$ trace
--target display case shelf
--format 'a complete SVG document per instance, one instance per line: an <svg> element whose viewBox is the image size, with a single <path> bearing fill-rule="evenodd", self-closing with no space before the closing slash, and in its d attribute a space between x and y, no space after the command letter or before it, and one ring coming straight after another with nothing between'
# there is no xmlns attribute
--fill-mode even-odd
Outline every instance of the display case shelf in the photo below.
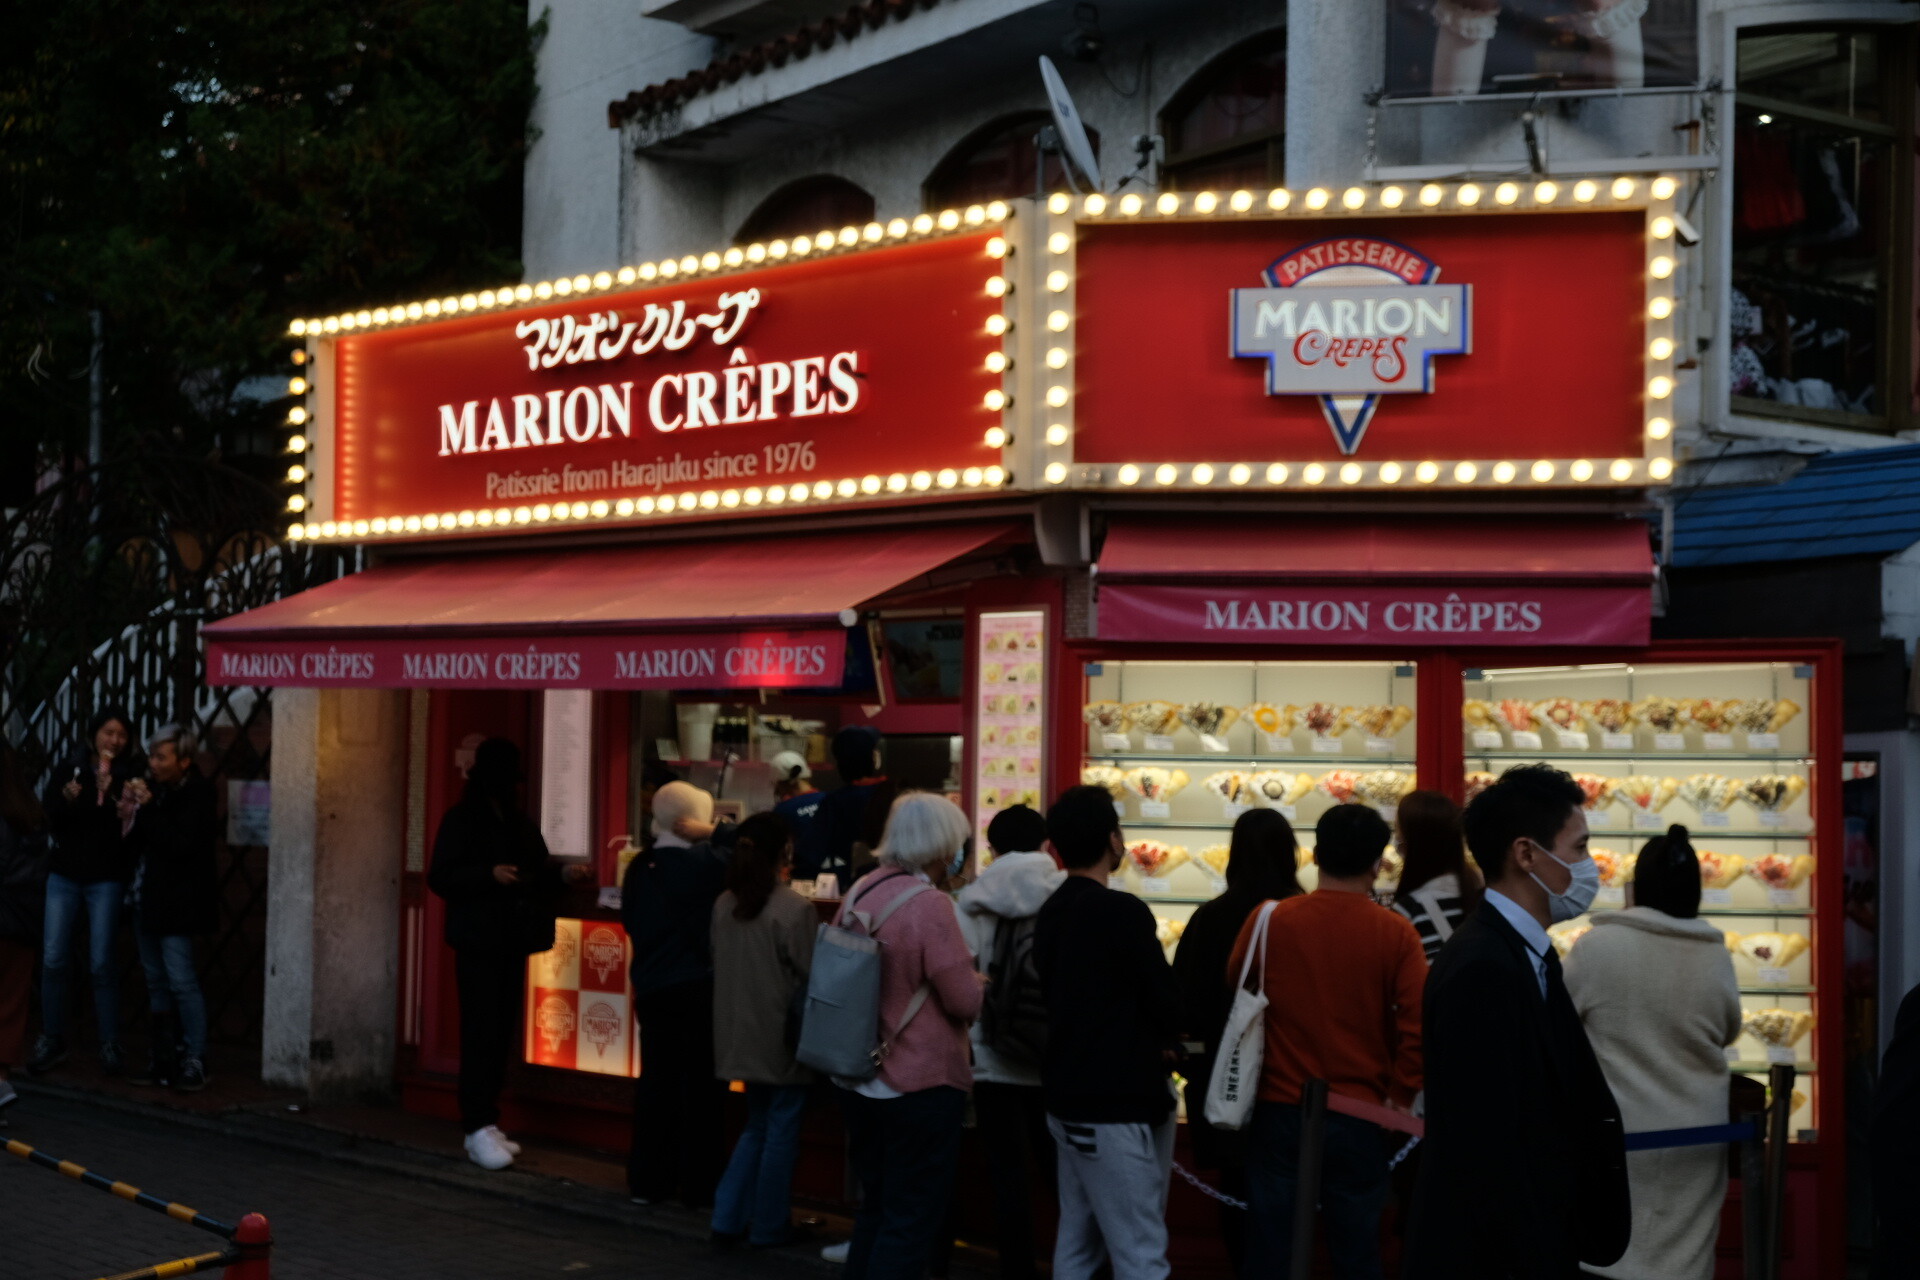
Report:
<svg viewBox="0 0 1920 1280"><path fill-rule="evenodd" d="M1698 913L1702 916L1714 916L1789 917L1804 918L1813 916L1813 907L1805 905L1752 907L1730 906L1709 906L1703 905Z"/></svg>
<svg viewBox="0 0 1920 1280"><path fill-rule="evenodd" d="M1790 1065L1788 1064L1775 1064L1764 1061L1740 1061L1727 1063L1729 1074L1767 1074L1773 1065ZM1815 1063L1793 1063L1797 1074L1803 1076L1813 1074L1817 1069Z"/></svg>
<svg viewBox="0 0 1920 1280"><path fill-rule="evenodd" d="M1816 991L1812 985L1795 985L1769 986L1739 986L1739 994L1746 996L1811 996Z"/></svg>
<svg viewBox="0 0 1920 1280"><path fill-rule="evenodd" d="M1814 838L1811 828L1791 828L1753 829L1704 827L1691 822L1679 822L1689 829L1690 837L1696 846L1723 840L1778 840L1807 841ZM1676 819L1669 819L1656 828L1642 827L1617 827L1597 825L1589 821L1589 835L1595 839L1628 838L1649 839L1663 834Z"/></svg>
<svg viewBox="0 0 1920 1280"><path fill-rule="evenodd" d="M1210 753L1184 754L1168 752L1114 753L1089 752L1084 755L1085 762L1117 765L1124 764L1152 764L1213 766L1224 767L1240 764L1264 766L1279 765L1336 767L1362 763L1371 766L1413 768L1418 761L1411 755L1379 755L1318 753L1289 755L1266 755L1254 753Z"/></svg>
<svg viewBox="0 0 1920 1280"><path fill-rule="evenodd" d="M1547 748L1532 750L1468 748L1464 757L1469 761L1576 761L1599 760L1614 762L1732 762L1811 765L1812 757L1787 752L1699 751L1670 751L1648 750L1618 751Z"/></svg>
<svg viewBox="0 0 1920 1280"><path fill-rule="evenodd" d="M1144 829L1152 829L1217 831L1224 834L1232 831L1235 822L1229 820L1201 821L1139 818L1121 815L1121 822L1127 826ZM1295 822L1289 825L1297 832L1311 832L1316 829L1313 823Z"/></svg>

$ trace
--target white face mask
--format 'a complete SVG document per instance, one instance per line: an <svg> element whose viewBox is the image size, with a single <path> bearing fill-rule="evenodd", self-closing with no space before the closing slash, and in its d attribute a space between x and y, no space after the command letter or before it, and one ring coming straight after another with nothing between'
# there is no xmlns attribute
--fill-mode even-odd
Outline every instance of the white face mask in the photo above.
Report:
<svg viewBox="0 0 1920 1280"><path fill-rule="evenodd" d="M1571 882L1564 893L1554 891L1534 873L1528 873L1548 894L1550 918L1554 924L1574 919L1589 909L1601 884L1601 877L1598 865L1591 857L1586 857L1574 864L1560 863L1570 872ZM1547 856L1559 863L1558 858L1548 852Z"/></svg>

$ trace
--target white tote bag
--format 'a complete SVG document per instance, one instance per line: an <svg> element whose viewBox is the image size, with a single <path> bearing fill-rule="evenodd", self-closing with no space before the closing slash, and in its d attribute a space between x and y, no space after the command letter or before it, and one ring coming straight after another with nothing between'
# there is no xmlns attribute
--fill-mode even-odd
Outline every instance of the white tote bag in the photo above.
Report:
<svg viewBox="0 0 1920 1280"><path fill-rule="evenodd" d="M1215 1127L1234 1130L1242 1129L1250 1119L1262 1072L1265 1034L1264 1016L1268 1001L1264 993L1268 925L1277 901L1269 901L1260 906L1254 932L1250 941L1208 1084L1204 1118ZM1256 977L1255 988L1248 990L1249 973Z"/></svg>

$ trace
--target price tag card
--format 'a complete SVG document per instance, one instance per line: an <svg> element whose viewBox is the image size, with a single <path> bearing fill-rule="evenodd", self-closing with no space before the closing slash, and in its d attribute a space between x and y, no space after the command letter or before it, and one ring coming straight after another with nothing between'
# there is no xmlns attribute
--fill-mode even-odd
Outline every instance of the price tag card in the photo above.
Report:
<svg viewBox="0 0 1920 1280"><path fill-rule="evenodd" d="M1281 813L1284 818L1290 823L1295 823L1298 819L1297 808L1293 805L1282 805L1277 808L1277 812Z"/></svg>
<svg viewBox="0 0 1920 1280"><path fill-rule="evenodd" d="M1395 752L1396 744L1393 739L1373 737L1369 736L1365 740L1365 752L1371 756L1390 756Z"/></svg>
<svg viewBox="0 0 1920 1280"><path fill-rule="evenodd" d="M1209 752L1225 754L1230 750L1228 743L1222 739L1210 734L1200 734L1200 741L1203 749Z"/></svg>
<svg viewBox="0 0 1920 1280"><path fill-rule="evenodd" d="M1123 819L1126 817L1126 806L1123 800L1116 799L1113 803L1116 814Z"/></svg>
<svg viewBox="0 0 1920 1280"><path fill-rule="evenodd" d="M1206 870L1213 891L1217 894L1225 892L1227 885L1224 875L1214 871L1209 866Z"/></svg>
<svg viewBox="0 0 1920 1280"><path fill-rule="evenodd" d="M1130 735L1123 733L1102 732L1101 738L1103 749L1110 752L1126 752L1131 750L1131 742Z"/></svg>
<svg viewBox="0 0 1920 1280"><path fill-rule="evenodd" d="M1314 736L1312 740L1312 749L1315 754L1339 754L1343 752L1344 745L1341 739L1332 737Z"/></svg>
<svg viewBox="0 0 1920 1280"><path fill-rule="evenodd" d="M1698 825L1704 828L1729 828L1732 820L1727 812L1701 812L1698 816Z"/></svg>
<svg viewBox="0 0 1920 1280"><path fill-rule="evenodd" d="M1795 907L1801 905L1800 891L1794 889L1770 888L1768 892L1769 905L1780 907Z"/></svg>
<svg viewBox="0 0 1920 1280"><path fill-rule="evenodd" d="M1757 972L1760 984L1781 986L1789 985L1790 979L1787 969L1775 967L1760 967Z"/></svg>
<svg viewBox="0 0 1920 1280"><path fill-rule="evenodd" d="M1169 735L1154 735L1150 734L1144 736L1144 745L1146 750L1158 752L1172 752L1175 748L1174 739Z"/></svg>
<svg viewBox="0 0 1920 1280"><path fill-rule="evenodd" d="M1169 802L1144 800L1139 803L1140 816L1144 819L1154 819L1165 820L1170 819L1171 814Z"/></svg>
<svg viewBox="0 0 1920 1280"><path fill-rule="evenodd" d="M1565 730L1557 730L1555 734L1558 748L1562 750L1575 750L1584 751L1590 749L1590 740L1588 734L1583 731Z"/></svg>
<svg viewBox="0 0 1920 1280"><path fill-rule="evenodd" d="M1632 813L1631 825L1634 829L1657 830L1664 830L1665 825L1659 815L1640 809L1634 809Z"/></svg>
<svg viewBox="0 0 1920 1280"><path fill-rule="evenodd" d="M1397 805L1375 805L1376 810L1384 820L1391 824L1397 820Z"/></svg>
<svg viewBox="0 0 1920 1280"><path fill-rule="evenodd" d="M1732 735L1724 733L1703 733L1703 749L1709 751L1730 751L1734 749Z"/></svg>
<svg viewBox="0 0 1920 1280"><path fill-rule="evenodd" d="M1620 886L1603 886L1597 891L1593 903L1593 907L1601 909L1618 909L1625 907L1625 897L1624 888Z"/></svg>
<svg viewBox="0 0 1920 1280"><path fill-rule="evenodd" d="M1280 755L1291 754L1293 750L1293 743L1291 735L1278 735L1261 732L1260 736L1263 742L1265 753L1272 755Z"/></svg>
<svg viewBox="0 0 1920 1280"><path fill-rule="evenodd" d="M596 906L603 910L620 910L622 906L622 886L599 886Z"/></svg>
<svg viewBox="0 0 1920 1280"><path fill-rule="evenodd" d="M1701 895L1701 906L1732 906L1732 891L1728 888L1703 888Z"/></svg>
<svg viewBox="0 0 1920 1280"><path fill-rule="evenodd" d="M1541 735L1533 731L1517 730L1512 733L1512 746L1517 750L1543 750L1544 744Z"/></svg>
<svg viewBox="0 0 1920 1280"><path fill-rule="evenodd" d="M1654 749L1662 751L1684 751L1686 747L1685 736L1679 733L1655 733L1654 738Z"/></svg>
<svg viewBox="0 0 1920 1280"><path fill-rule="evenodd" d="M1172 886L1170 878L1141 875L1140 879L1141 891L1146 894L1166 895L1172 892Z"/></svg>
<svg viewBox="0 0 1920 1280"><path fill-rule="evenodd" d="M1777 829L1786 826L1786 815L1780 811L1762 810L1756 814L1758 825L1764 828Z"/></svg>
<svg viewBox="0 0 1920 1280"><path fill-rule="evenodd" d="M1776 751L1780 749L1780 736L1776 733L1748 733L1747 738L1747 746L1750 751Z"/></svg>
<svg viewBox="0 0 1920 1280"><path fill-rule="evenodd" d="M1601 749L1612 751L1630 751L1635 746L1632 733L1605 732L1601 734Z"/></svg>
<svg viewBox="0 0 1920 1280"><path fill-rule="evenodd" d="M1587 810L1587 820L1590 828L1609 828L1617 825L1617 813L1611 807Z"/></svg>
<svg viewBox="0 0 1920 1280"><path fill-rule="evenodd" d="M1797 1060L1797 1054L1793 1047L1768 1044L1766 1048L1766 1059L1769 1064L1794 1064Z"/></svg>
<svg viewBox="0 0 1920 1280"><path fill-rule="evenodd" d="M1249 811L1250 806L1245 804L1230 801L1222 803L1223 819L1229 823L1236 821L1238 817Z"/></svg>
<svg viewBox="0 0 1920 1280"><path fill-rule="evenodd" d="M1741 1056L1736 1045L1730 1045L1725 1047L1723 1051L1725 1057L1728 1062L1738 1062Z"/></svg>
<svg viewBox="0 0 1920 1280"><path fill-rule="evenodd" d="M1475 729L1470 736L1472 745L1475 749L1486 750L1497 750L1503 746L1503 740L1499 731L1488 729Z"/></svg>

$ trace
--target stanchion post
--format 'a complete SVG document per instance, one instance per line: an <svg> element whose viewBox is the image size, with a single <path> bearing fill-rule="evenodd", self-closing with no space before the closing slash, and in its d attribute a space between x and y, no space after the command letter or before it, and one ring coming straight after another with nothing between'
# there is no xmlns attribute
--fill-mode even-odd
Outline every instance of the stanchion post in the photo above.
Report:
<svg viewBox="0 0 1920 1280"><path fill-rule="evenodd" d="M1746 1280L1767 1280L1765 1258L1767 1189L1763 1137L1767 1114L1759 1112L1743 1114L1742 1119L1751 1126L1750 1134L1739 1143L1742 1192L1742 1217L1743 1275Z"/></svg>
<svg viewBox="0 0 1920 1280"><path fill-rule="evenodd" d="M268 1220L259 1213L248 1213L239 1222L231 1239L241 1256L226 1268L226 1280L270 1280L272 1235Z"/></svg>
<svg viewBox="0 0 1920 1280"><path fill-rule="evenodd" d="M1291 1257L1289 1274L1292 1280L1310 1280L1313 1260L1314 1231L1319 1199L1325 1140L1328 1088L1326 1080L1310 1079L1304 1083L1301 1100L1301 1139L1295 1187Z"/></svg>
<svg viewBox="0 0 1920 1280"><path fill-rule="evenodd" d="M1765 1280L1778 1280L1783 1231L1788 1126L1792 1107L1791 1098L1797 1070L1793 1064L1774 1064L1769 1071L1769 1092L1766 1184Z"/></svg>

